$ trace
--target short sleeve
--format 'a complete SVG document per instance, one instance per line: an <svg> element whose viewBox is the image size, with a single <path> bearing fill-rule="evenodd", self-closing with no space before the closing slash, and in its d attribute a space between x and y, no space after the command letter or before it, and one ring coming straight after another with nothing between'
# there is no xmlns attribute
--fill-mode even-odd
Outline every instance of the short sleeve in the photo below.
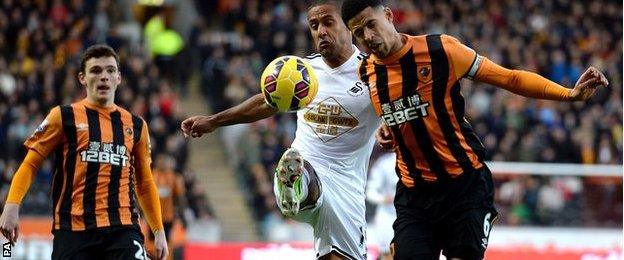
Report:
<svg viewBox="0 0 624 260"><path fill-rule="evenodd" d="M35 130L31 136L25 141L24 145L28 148L33 150L40 154L41 156L46 157L62 142L64 137L60 109L58 106L51 110L44 120Z"/></svg>
<svg viewBox="0 0 624 260"><path fill-rule="evenodd" d="M452 67L456 77L458 79L465 77L472 79L476 73L478 69L482 58L474 50L467 46L463 44L457 39L451 36L445 35L441 36L444 48L449 58L449 66Z"/></svg>

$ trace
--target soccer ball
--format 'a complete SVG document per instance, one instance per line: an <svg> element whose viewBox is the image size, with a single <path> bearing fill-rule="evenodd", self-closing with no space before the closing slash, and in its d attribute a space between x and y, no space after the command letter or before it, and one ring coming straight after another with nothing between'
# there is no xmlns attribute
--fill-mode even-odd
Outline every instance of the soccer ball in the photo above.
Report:
<svg viewBox="0 0 624 260"><path fill-rule="evenodd" d="M318 90L318 82L315 74L310 64L305 60L296 56L283 56L275 59L265 68L262 74L260 84L266 103L282 112L294 111L306 107L315 97Z"/></svg>

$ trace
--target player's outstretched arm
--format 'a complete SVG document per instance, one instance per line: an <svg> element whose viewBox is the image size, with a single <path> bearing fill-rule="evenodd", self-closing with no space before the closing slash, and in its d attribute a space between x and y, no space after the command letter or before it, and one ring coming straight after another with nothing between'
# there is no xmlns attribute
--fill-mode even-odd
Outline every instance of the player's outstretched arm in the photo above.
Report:
<svg viewBox="0 0 624 260"><path fill-rule="evenodd" d="M456 39L450 36L442 35L441 37L453 69L457 78L466 77L478 81L494 85L505 89L513 93L527 97L563 101L583 101L589 99L594 93L596 88L600 86L608 87L608 82L606 78L600 71L593 67L588 68L579 79L573 89L566 88L535 73L521 70L510 70L499 65L482 56L477 55L475 51L462 44Z"/></svg>
<svg viewBox="0 0 624 260"><path fill-rule="evenodd" d="M38 169L42 164L45 158L35 151L30 148L24 160L13 177L5 205L0 218L0 231L5 238L14 245L17 241L19 234L18 224L19 216L19 206L21 202L36 176L36 173Z"/></svg>
<svg viewBox="0 0 624 260"><path fill-rule="evenodd" d="M238 105L213 115L203 116L195 116L188 118L182 122L181 129L185 136L200 137L206 133L211 133L219 127L237 124L254 122L271 116L277 113L277 109L272 107L266 103L262 94L257 94Z"/></svg>
<svg viewBox="0 0 624 260"><path fill-rule="evenodd" d="M579 79L573 89L566 88L535 73L521 70L509 70L483 57L483 62L474 78L475 80L498 86L516 94L528 97L535 98L564 101L584 101L590 98L594 93L597 87L602 86L606 87L608 84L606 77L599 71L593 67L588 68Z"/></svg>

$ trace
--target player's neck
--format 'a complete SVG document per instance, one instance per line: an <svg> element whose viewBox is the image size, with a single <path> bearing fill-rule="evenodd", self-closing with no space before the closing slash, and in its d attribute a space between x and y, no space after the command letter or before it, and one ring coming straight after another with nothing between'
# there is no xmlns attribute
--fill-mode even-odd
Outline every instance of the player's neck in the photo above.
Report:
<svg viewBox="0 0 624 260"><path fill-rule="evenodd" d="M333 69L338 67L345 63L352 55L354 51L355 51L351 45L349 45L342 48L336 52L338 54L333 57L323 57L324 62L331 68Z"/></svg>
<svg viewBox="0 0 624 260"><path fill-rule="evenodd" d="M107 100L99 100L93 97L87 96L87 102L92 105L96 107L107 108L112 108L114 105L114 100L111 99Z"/></svg>
<svg viewBox="0 0 624 260"><path fill-rule="evenodd" d="M387 58L400 51L406 43L407 42L407 38L402 36L401 34L397 33L394 38L395 38L392 45L391 49L386 56L382 58Z"/></svg>

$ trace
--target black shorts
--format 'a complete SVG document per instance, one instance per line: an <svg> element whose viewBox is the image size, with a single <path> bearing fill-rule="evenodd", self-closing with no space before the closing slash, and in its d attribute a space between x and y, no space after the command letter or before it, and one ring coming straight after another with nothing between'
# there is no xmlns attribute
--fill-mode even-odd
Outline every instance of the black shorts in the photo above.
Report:
<svg viewBox="0 0 624 260"><path fill-rule="evenodd" d="M395 259L439 259L441 251L448 258L456 257L466 260L479 259L483 258L487 245L492 223L498 214L494 206L494 188L491 173L486 166L480 169L463 175L446 183L442 183L411 189L406 187L399 181L394 203L397 211L397 218L393 225L394 231L394 237L390 247Z"/></svg>
<svg viewBox="0 0 624 260"><path fill-rule="evenodd" d="M128 226L116 227L105 228L83 231L75 231L57 230L52 232L54 233L52 259L55 260L74 260L121 259L142 259L147 260L146 253L144 249L144 238L138 227Z"/></svg>

